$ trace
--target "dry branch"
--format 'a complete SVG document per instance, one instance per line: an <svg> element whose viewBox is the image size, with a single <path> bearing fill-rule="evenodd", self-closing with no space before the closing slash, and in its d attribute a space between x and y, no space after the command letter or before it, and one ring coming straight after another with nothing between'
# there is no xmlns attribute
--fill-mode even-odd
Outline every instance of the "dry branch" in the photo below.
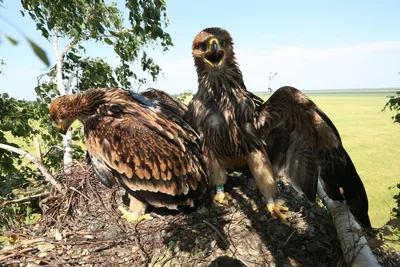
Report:
<svg viewBox="0 0 400 267"><path fill-rule="evenodd" d="M353 267L372 266L381 266L371 251L366 239L363 235L361 227L350 212L348 208L344 203L330 199L326 194L319 180L318 185L318 194L329 211L332 217L345 260L348 265Z"/></svg>
<svg viewBox="0 0 400 267"><path fill-rule="evenodd" d="M5 150L19 154L28 159L33 163L36 164L38 168L41 172L46 180L52 184L57 190L63 194L65 193L65 189L62 184L57 181L48 170L45 165L44 165L34 156L27 152L12 146L7 145L3 144L0 143L0 148Z"/></svg>
<svg viewBox="0 0 400 267"><path fill-rule="evenodd" d="M34 136L34 141L36 149L37 157L38 161L41 163L43 163L42 156L41 148L40 145L39 140L35 137Z"/></svg>
<svg viewBox="0 0 400 267"><path fill-rule="evenodd" d="M8 205L17 203L21 203L28 202L35 199L39 198L43 198L47 197L50 193L49 192L46 192L42 193L25 197L14 200L6 201L1 205Z"/></svg>

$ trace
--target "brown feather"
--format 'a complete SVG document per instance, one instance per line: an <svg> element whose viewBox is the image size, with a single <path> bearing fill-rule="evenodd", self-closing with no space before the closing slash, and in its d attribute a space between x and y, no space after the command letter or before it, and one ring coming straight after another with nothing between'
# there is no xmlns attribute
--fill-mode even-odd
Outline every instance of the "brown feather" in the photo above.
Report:
<svg viewBox="0 0 400 267"><path fill-rule="evenodd" d="M159 206L173 207L184 204L193 205L193 200L202 196L206 190L208 172L199 149L199 140L195 131L179 116L185 106L176 104L169 95L165 94L155 105L145 101L127 91L116 89L91 89L80 95L57 98L50 106L52 117L55 121L62 117L72 120L79 119L84 125L85 135L88 151L91 157L96 160L96 164L104 164L107 168L101 169L103 173L108 170L114 178L116 182L142 201ZM161 97L163 93L159 91L157 96ZM147 100L151 99L151 95L147 95ZM186 165L188 161L192 165ZM176 204L172 204L175 198Z"/></svg>
<svg viewBox="0 0 400 267"><path fill-rule="evenodd" d="M225 169L230 168L249 167L264 197L274 196L275 189L270 177L276 176L273 172L284 172L299 191L304 192L310 200L315 200L317 182L320 171L326 186L330 185L332 190L336 192L339 185L347 186L348 198L353 204L349 206L353 213L367 225L369 224L368 213L368 202L364 187L350 159L342 145L338 131L328 117L304 94L295 88L287 86L279 89L264 103L260 98L247 91L242 75L234 56L232 38L228 32L220 28L207 28L195 36L192 46L192 53L198 77L198 90L188 106L188 121L201 137L201 148L211 170L210 184L222 183L226 181Z"/></svg>

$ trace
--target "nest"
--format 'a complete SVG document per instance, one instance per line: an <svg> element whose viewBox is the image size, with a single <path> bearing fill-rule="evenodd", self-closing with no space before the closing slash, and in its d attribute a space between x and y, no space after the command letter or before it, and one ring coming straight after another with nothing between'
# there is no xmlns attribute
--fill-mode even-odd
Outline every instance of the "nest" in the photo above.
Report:
<svg viewBox="0 0 400 267"><path fill-rule="evenodd" d="M339 266L344 265L343 257L330 216L326 209L318 205L311 206L283 180L278 181L279 191L278 198L283 199L290 210L287 214L288 220L284 222L268 214L261 196L255 185L254 180L241 175L228 179L227 190L230 194L229 200L222 205L201 203L196 210L184 211L171 211L163 209L154 209L149 212L154 218L150 220L131 223L121 219L117 207L124 204L124 191L119 189L108 189L99 183L90 166L83 162L76 164L71 174L61 174L59 178L68 190L64 196L53 190L50 195L40 203L43 215L39 223L32 227L2 233L10 237L10 244L0 249L0 264L22 266L46 265L115 266L125 265L130 266L318 266ZM374 250L380 262L386 266L400 266L400 261L396 251L381 246Z"/></svg>

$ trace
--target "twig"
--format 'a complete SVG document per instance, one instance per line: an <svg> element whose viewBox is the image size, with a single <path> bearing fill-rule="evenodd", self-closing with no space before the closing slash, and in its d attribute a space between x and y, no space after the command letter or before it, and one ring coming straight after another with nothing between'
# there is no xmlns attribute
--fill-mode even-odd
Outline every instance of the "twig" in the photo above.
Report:
<svg viewBox="0 0 400 267"><path fill-rule="evenodd" d="M79 161L75 161L75 163L81 167L82 169L83 170L88 173L90 173L90 171L89 171L92 167L92 165L90 165L88 169L84 168L84 167Z"/></svg>
<svg viewBox="0 0 400 267"><path fill-rule="evenodd" d="M5 206L6 205L19 203L28 202L35 199L39 198L43 198L47 197L50 193L48 192L44 192L44 193L33 195L21 198L14 200L6 201L1 205Z"/></svg>
<svg viewBox="0 0 400 267"><path fill-rule="evenodd" d="M228 249L230 245L229 244L225 237L223 236L217 228L206 220L203 220L203 222L213 229L223 241L227 247Z"/></svg>
<svg viewBox="0 0 400 267"><path fill-rule="evenodd" d="M19 154L26 158L28 158L32 163L36 164L38 168L41 172L46 180L51 183L51 184L57 188L57 190L63 194L65 194L65 189L63 185L56 180L48 170L45 165L44 165L34 156L27 152L12 146L7 145L3 144L0 143L0 148L5 150Z"/></svg>
<svg viewBox="0 0 400 267"><path fill-rule="evenodd" d="M287 246L286 245L290 239L296 231L295 229L287 239L283 245L283 246Z"/></svg>
<svg viewBox="0 0 400 267"><path fill-rule="evenodd" d="M47 156L51 150L55 149L56 148L62 151L65 150L60 146L58 146L54 145L56 146L51 146L47 151L47 153L46 151L42 157L43 157L43 158Z"/></svg>
<svg viewBox="0 0 400 267"><path fill-rule="evenodd" d="M180 257L176 255L171 257L170 257L165 260L162 264L161 266L163 266L161 267L165 266L165 264L175 258L176 258Z"/></svg>
<svg viewBox="0 0 400 267"><path fill-rule="evenodd" d="M15 250L9 250L10 254L2 257L0 258L0 262L1 262L9 258L11 258L15 256L17 254ZM21 250L20 253L26 253L31 252L37 250L37 248L35 247L29 247L31 248L26 248Z"/></svg>
<svg viewBox="0 0 400 267"><path fill-rule="evenodd" d="M237 252L232 251L228 242L217 228L206 220L204 220L202 221L206 224L216 232L217 234L223 241L236 259L240 261L244 266L248 266L240 257L236 257L235 253Z"/></svg>
<svg viewBox="0 0 400 267"><path fill-rule="evenodd" d="M75 188L71 186L68 188L70 189L81 195L83 197L88 201L91 202L91 200L86 196L85 195Z"/></svg>
<svg viewBox="0 0 400 267"><path fill-rule="evenodd" d="M134 236L135 242L139 249L140 255L141 253L142 258L145 262L144 266L148 266L149 262L150 262L150 258L146 251L143 248L140 243L140 238L138 230L137 232L137 227L140 222L141 221L137 222L135 226L135 230L136 234Z"/></svg>
<svg viewBox="0 0 400 267"><path fill-rule="evenodd" d="M104 245L102 245L92 250L91 253L93 253L98 252L111 247L111 246L115 244L113 243L108 243Z"/></svg>
<svg viewBox="0 0 400 267"><path fill-rule="evenodd" d="M34 255L24 253L17 251L15 253L16 255L28 258L32 258L38 261L43 262L48 264L51 263L47 260L43 258L38 257Z"/></svg>

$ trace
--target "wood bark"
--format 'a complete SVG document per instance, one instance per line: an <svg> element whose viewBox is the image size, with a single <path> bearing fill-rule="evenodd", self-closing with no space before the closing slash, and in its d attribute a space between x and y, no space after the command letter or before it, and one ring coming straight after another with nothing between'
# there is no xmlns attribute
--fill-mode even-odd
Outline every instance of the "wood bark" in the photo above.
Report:
<svg viewBox="0 0 400 267"><path fill-rule="evenodd" d="M53 43L56 59L56 80L57 88L61 95L69 94L69 86L66 88L63 81L63 58L65 54L75 43L75 41L73 41L66 46L63 50L59 51L58 36L58 32L57 28L54 28L53 31L54 32ZM73 162L72 137L72 132L70 128L63 137L63 142L64 154L63 158L64 166L64 172L70 174Z"/></svg>
<svg viewBox="0 0 400 267"><path fill-rule="evenodd" d="M318 194L329 211L332 217L337 233L338 238L341 246L345 261L348 265L353 267L374 266L381 266L372 252L363 233L362 229L349 210L346 204L330 199L326 194L319 180L318 185Z"/></svg>

